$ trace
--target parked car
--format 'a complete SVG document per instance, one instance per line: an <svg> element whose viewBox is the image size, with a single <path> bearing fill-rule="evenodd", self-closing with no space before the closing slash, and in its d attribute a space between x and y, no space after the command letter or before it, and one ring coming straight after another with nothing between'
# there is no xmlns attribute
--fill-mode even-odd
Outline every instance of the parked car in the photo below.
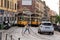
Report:
<svg viewBox="0 0 60 40"><path fill-rule="evenodd" d="M60 32L60 25L56 26L58 27L58 31Z"/></svg>
<svg viewBox="0 0 60 40"><path fill-rule="evenodd" d="M42 34L43 33L48 33L53 35L54 33L54 29L53 24L49 21L42 21L40 27L39 25L38 33Z"/></svg>
<svg viewBox="0 0 60 40"><path fill-rule="evenodd" d="M56 31L58 31L58 27L57 24L53 24L55 32Z"/></svg>

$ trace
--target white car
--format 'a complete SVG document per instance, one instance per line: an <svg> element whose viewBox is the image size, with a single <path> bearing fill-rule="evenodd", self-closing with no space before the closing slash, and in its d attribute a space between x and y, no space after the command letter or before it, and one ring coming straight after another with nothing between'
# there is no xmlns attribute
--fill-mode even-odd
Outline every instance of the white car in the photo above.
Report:
<svg viewBox="0 0 60 40"><path fill-rule="evenodd" d="M41 33L39 34L44 33L48 33L53 35L54 33L54 28L51 22L49 21L42 21L42 22L38 29L38 33Z"/></svg>

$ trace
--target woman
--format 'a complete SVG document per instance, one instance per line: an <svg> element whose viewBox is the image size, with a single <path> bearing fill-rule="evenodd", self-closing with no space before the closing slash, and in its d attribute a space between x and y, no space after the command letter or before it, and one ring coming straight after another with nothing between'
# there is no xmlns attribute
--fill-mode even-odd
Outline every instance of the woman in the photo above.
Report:
<svg viewBox="0 0 60 40"><path fill-rule="evenodd" d="M24 35L25 33L28 29L29 35L30 33L29 27L30 28L28 25L28 23L25 27Z"/></svg>

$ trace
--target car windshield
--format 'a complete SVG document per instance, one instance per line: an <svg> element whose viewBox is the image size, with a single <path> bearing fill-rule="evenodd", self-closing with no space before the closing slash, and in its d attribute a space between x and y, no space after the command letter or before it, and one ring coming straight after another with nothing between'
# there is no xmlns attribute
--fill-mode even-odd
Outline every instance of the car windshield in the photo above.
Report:
<svg viewBox="0 0 60 40"><path fill-rule="evenodd" d="M50 23L42 23L42 25L45 25L50 26L52 24Z"/></svg>

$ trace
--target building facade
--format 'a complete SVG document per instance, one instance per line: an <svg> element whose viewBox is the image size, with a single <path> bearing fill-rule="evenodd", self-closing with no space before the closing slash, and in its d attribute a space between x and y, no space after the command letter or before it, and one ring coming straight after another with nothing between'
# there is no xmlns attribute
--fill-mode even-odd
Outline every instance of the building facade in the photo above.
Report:
<svg viewBox="0 0 60 40"><path fill-rule="evenodd" d="M50 10L48 6L47 7L45 1L37 0L36 0L35 4L36 4L35 8L36 8L35 12L40 15L40 19L42 20L46 20L44 19L49 20L48 11Z"/></svg>
<svg viewBox="0 0 60 40"><path fill-rule="evenodd" d="M44 6L46 6L42 3L44 2L40 0L36 0L35 3L35 13L41 16L40 17L41 20L44 15L44 9L45 11Z"/></svg>
<svg viewBox="0 0 60 40"><path fill-rule="evenodd" d="M48 12L49 16L48 14L49 18L49 20L54 24L55 24L56 18L55 20L57 13L56 12L50 9Z"/></svg>
<svg viewBox="0 0 60 40"><path fill-rule="evenodd" d="M18 11L21 12L25 10L30 10L28 11L34 12L35 10L34 11L35 7L35 0L18 0Z"/></svg>
<svg viewBox="0 0 60 40"><path fill-rule="evenodd" d="M5 21L10 20L14 20L12 19L16 16L14 15L17 14L17 0L0 0L0 15L2 15L3 19L1 20ZM1 18L1 17L0 16L0 18Z"/></svg>

